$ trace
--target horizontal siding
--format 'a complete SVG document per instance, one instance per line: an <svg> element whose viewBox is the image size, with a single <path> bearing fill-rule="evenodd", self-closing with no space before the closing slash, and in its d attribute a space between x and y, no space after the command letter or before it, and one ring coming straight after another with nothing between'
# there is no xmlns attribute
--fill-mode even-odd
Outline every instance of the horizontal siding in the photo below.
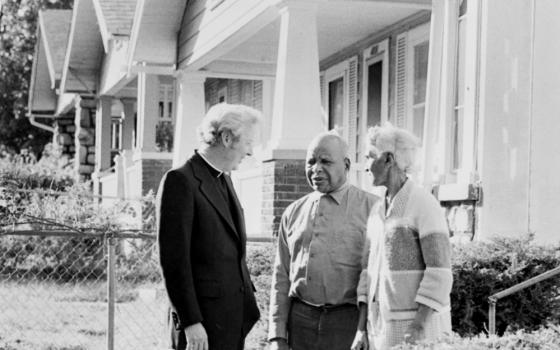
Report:
<svg viewBox="0 0 560 350"><path fill-rule="evenodd" d="M179 35L178 48L178 62L179 66L183 66L185 61L189 59L193 54L195 48L203 48L203 50L211 50L210 44L220 36L224 36L224 33L231 34L248 22L249 20L258 15L261 11L269 6L268 1L258 0L225 0L219 5L213 9L208 6L209 0L191 1L187 7Z"/></svg>

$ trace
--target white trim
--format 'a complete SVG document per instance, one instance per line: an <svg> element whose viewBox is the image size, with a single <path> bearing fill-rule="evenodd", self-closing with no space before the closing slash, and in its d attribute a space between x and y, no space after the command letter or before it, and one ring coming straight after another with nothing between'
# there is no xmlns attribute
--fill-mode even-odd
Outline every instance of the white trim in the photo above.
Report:
<svg viewBox="0 0 560 350"><path fill-rule="evenodd" d="M476 121L478 117L478 105L477 101L479 84L478 85L480 60L479 56L480 46L480 4L479 0L469 0L467 11L467 19L465 57L465 92L463 130L461 150L462 156L462 162L461 166L458 170L458 183L472 183L477 180L477 170L475 165Z"/></svg>
<svg viewBox="0 0 560 350"><path fill-rule="evenodd" d="M145 159L156 160L172 160L174 155L170 152L143 152L138 150L134 150L132 158L134 162L141 160L147 160Z"/></svg>

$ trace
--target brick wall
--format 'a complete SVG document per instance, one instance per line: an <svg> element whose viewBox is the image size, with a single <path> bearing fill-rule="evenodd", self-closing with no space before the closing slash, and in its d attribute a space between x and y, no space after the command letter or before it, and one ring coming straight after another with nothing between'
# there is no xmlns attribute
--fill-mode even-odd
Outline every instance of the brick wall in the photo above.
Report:
<svg viewBox="0 0 560 350"><path fill-rule="evenodd" d="M163 176L172 166L172 159L142 159L142 195L146 194L151 190L153 190L154 194L156 193L160 182Z"/></svg>
<svg viewBox="0 0 560 350"><path fill-rule="evenodd" d="M263 234L268 236L277 235L279 223L282 215L287 206L297 199L312 191L306 179L305 172L305 160L274 160L263 163L263 195L262 218L262 224Z"/></svg>

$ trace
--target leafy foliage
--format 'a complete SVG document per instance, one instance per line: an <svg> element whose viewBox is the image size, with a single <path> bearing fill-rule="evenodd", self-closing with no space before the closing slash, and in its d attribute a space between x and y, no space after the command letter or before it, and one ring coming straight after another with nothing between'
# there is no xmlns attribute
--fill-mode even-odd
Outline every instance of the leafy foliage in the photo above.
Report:
<svg viewBox="0 0 560 350"><path fill-rule="evenodd" d="M452 311L453 329L461 335L477 334L485 331L488 323L488 297L496 293L559 266L560 250L556 247L543 247L532 244L532 236L519 239L496 238L491 242L473 242L469 244L454 247L453 267L454 283L452 293ZM560 276L539 283L533 286L499 300L497 304L496 319L496 331L502 335L507 329L514 330L520 329L533 330L548 322L559 323L560 300L558 299L560 283Z"/></svg>
<svg viewBox="0 0 560 350"><path fill-rule="evenodd" d="M560 349L560 327L556 325L550 325L547 327L543 327L533 331L527 331L521 330L514 332L509 332L500 337L495 336L487 337L483 335L461 338L456 334L437 341L425 341L415 345L403 344L395 347L392 349L399 350L476 350L494 349L513 350L523 350L556 349Z"/></svg>
<svg viewBox="0 0 560 350"><path fill-rule="evenodd" d="M43 147L51 138L52 134L32 126L25 116L28 97L29 83L36 40L37 18L39 10L48 8L55 9L68 9L72 7L73 0L1 0L0 5L0 143L16 154L23 148L29 148L33 154L40 154Z"/></svg>

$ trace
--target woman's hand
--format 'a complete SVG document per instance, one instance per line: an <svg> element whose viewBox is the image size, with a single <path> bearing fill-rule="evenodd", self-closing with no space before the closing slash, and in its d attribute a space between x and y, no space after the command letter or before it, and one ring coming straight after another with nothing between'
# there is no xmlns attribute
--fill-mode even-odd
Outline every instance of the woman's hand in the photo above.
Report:
<svg viewBox="0 0 560 350"><path fill-rule="evenodd" d="M404 336L404 341L409 344L415 344L416 342L425 338L424 331L424 325L416 322L415 320L408 328L405 333Z"/></svg>
<svg viewBox="0 0 560 350"><path fill-rule="evenodd" d="M416 342L425 338L425 327L427 320L432 314L434 310L427 306L423 304L419 304L419 306L414 320L410 326L409 326L404 335L404 342L411 344L415 344Z"/></svg>
<svg viewBox="0 0 560 350"><path fill-rule="evenodd" d="M351 350L368 350L368 344L367 335L366 331L358 330L353 341L351 348Z"/></svg>

